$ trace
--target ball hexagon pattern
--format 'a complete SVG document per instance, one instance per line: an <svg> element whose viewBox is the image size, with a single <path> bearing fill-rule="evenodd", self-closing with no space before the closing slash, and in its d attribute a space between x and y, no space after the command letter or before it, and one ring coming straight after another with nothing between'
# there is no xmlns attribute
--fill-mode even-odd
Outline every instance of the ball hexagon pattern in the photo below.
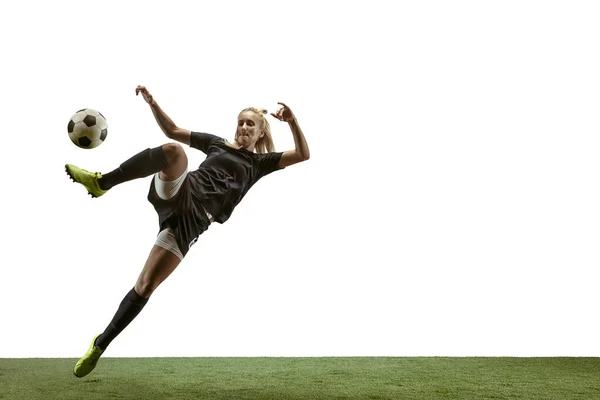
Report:
<svg viewBox="0 0 600 400"><path fill-rule="evenodd" d="M104 142L107 136L107 123L105 117L99 112L95 110L87 108L85 108L76 112L71 118L67 128L69 136L72 142L80 148L89 149L97 147Z"/></svg>

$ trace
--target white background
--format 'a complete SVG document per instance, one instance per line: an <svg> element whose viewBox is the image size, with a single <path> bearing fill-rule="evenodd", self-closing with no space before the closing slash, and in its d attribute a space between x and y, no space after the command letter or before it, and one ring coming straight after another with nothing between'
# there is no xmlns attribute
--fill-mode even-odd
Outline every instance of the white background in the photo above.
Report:
<svg viewBox="0 0 600 400"><path fill-rule="evenodd" d="M599 280L600 256L600 156L600 8L595 1L557 1L281 2L141 2L20 1L0 5L1 68L0 72L2 253L0 284L0 357L80 357L94 335L103 331L141 270L158 231L158 218L146 197L151 177L129 182L94 200L66 177L63 164L71 163L93 171L108 172L141 150L167 142L143 99L134 95L135 86L143 83L178 126L233 138L238 111L249 106L277 109L277 101L287 102L296 114L310 147L311 160L267 176L252 189L225 225L212 224L171 277L155 293L144 310L104 353L109 356L600 356ZM109 125L107 141L95 150L82 150L70 143L66 128L71 114L85 106L103 112ZM271 118L277 151L294 148L287 125ZM191 169L203 162L204 154L186 146Z"/></svg>

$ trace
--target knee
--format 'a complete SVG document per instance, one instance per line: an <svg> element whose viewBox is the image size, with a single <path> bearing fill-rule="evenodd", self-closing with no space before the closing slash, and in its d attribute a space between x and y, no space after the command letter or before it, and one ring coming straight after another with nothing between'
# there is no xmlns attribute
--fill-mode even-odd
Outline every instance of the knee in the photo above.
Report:
<svg viewBox="0 0 600 400"><path fill-rule="evenodd" d="M149 298L152 294L153 292L156 288L152 283L148 281L139 280L137 281L135 286L135 290L137 294L144 298Z"/></svg>
<svg viewBox="0 0 600 400"><path fill-rule="evenodd" d="M162 146L164 154L167 159L172 161L177 160L183 157L186 157L185 152L183 148L180 144L176 143L167 143Z"/></svg>

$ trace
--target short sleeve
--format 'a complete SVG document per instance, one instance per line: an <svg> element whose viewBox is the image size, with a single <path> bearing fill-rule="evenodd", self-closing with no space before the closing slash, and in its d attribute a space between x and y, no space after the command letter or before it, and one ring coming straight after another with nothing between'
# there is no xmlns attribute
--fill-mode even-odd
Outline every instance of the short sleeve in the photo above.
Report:
<svg viewBox="0 0 600 400"><path fill-rule="evenodd" d="M268 152L270 153L258 154L257 180L273 172L279 170L284 168L278 166L283 153L281 152Z"/></svg>
<svg viewBox="0 0 600 400"><path fill-rule="evenodd" d="M216 135L208 134L209 133L193 132L192 130L190 138L190 146L199 150L206 154L208 152L208 148L213 144L217 142L224 140Z"/></svg>

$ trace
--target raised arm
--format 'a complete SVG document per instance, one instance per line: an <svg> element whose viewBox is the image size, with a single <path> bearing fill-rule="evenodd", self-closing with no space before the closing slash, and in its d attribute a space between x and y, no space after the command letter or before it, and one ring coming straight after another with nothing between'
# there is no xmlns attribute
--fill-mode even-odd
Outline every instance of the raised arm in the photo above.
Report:
<svg viewBox="0 0 600 400"><path fill-rule="evenodd" d="M295 116L289 107L282 102L278 102L282 107L275 113L271 113L271 115L280 120L288 123L293 135L295 145L295 149L283 152L279 164L280 167L285 167L308 160L310 157L310 152L306 140Z"/></svg>
<svg viewBox="0 0 600 400"><path fill-rule="evenodd" d="M160 107L153 98L153 97L144 86L136 86L136 96L141 93L143 98L149 104L158 125L168 138L184 143L188 145L190 144L191 131L183 128L179 128Z"/></svg>

